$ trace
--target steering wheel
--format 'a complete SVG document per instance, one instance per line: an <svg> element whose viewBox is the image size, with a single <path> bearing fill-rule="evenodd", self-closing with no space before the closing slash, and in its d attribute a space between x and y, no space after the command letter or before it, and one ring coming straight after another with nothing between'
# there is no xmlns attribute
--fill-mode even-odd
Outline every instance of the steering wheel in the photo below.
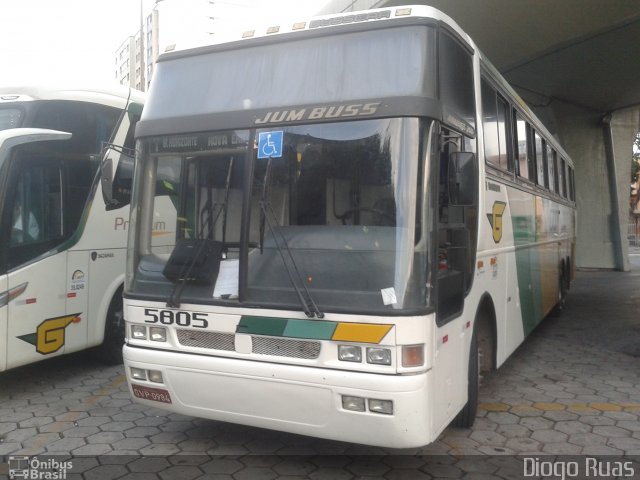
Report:
<svg viewBox="0 0 640 480"><path fill-rule="evenodd" d="M346 225L346 219L352 216L353 213L358 212L369 212L378 214L382 217L386 218L395 224L395 217L389 213L383 210L375 208L365 207L355 207L357 208L350 209L346 211L342 214L337 217L342 221L343 225Z"/></svg>

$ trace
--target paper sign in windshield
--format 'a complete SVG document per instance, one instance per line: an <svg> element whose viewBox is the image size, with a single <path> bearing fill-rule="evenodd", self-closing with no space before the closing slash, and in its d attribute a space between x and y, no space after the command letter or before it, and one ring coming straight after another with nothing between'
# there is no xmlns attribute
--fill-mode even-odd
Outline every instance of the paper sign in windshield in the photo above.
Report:
<svg viewBox="0 0 640 480"><path fill-rule="evenodd" d="M392 305L397 303L397 300L395 291L394 287L390 287L390 288L381 289L381 292L384 306L385 305Z"/></svg>

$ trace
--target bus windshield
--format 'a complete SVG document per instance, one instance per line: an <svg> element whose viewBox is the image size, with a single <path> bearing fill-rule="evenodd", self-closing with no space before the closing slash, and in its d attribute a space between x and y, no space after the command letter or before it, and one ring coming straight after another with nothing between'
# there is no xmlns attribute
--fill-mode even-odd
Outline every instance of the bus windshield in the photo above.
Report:
<svg viewBox="0 0 640 480"><path fill-rule="evenodd" d="M307 292L321 311L369 311L375 313L422 308L428 304L427 284L431 206L423 202L426 166L421 144L429 123L413 117L289 126L273 131L261 129L143 138L136 173L137 192L134 211L127 293L167 301L179 293L181 302L214 303L236 302L248 306L300 309L300 292ZM154 222L161 217L166 224L164 231L175 231L175 238L170 240L154 234ZM208 254L222 257L205 267ZM196 254L184 261L189 247ZM201 266L209 273L197 273Z"/></svg>

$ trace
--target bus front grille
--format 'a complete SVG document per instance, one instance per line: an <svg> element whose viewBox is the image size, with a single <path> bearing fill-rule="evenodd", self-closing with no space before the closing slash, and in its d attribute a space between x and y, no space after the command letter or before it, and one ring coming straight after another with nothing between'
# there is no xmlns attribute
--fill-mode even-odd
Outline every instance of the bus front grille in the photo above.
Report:
<svg viewBox="0 0 640 480"><path fill-rule="evenodd" d="M316 359L319 357L321 345L320 342L316 342L300 340L294 340L278 338L256 336L252 336L252 353L263 355L279 356L284 357L307 359Z"/></svg>
<svg viewBox="0 0 640 480"><path fill-rule="evenodd" d="M184 330L180 329L176 331L179 343L184 346L227 351L235 351L235 345L234 343L235 335L231 333L209 332L203 332L191 330Z"/></svg>
<svg viewBox="0 0 640 480"><path fill-rule="evenodd" d="M264 355L306 359L316 359L319 357L321 346L320 342L314 341L299 340L259 336L251 335L252 347L252 353L259 355ZM235 351L235 334L231 333L198 331L182 329L177 329L177 336L178 340L181 346L200 348L223 351Z"/></svg>

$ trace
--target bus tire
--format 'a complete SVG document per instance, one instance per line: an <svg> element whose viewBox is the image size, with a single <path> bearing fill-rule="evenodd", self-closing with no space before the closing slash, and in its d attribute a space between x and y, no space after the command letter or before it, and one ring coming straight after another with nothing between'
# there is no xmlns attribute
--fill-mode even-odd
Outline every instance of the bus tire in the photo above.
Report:
<svg viewBox="0 0 640 480"><path fill-rule="evenodd" d="M471 343L469 357L468 380L468 396L467 402L463 408L453 420L452 426L460 428L470 428L473 424L475 420L478 405L479 379L480 374L479 369L479 353L477 335L477 328L474 328Z"/></svg>
<svg viewBox="0 0 640 480"><path fill-rule="evenodd" d="M113 298L110 305L105 322L104 340L97 350L98 357L103 362L109 365L116 365L123 363L123 355L122 351L124 343L125 332L124 317L123 313L122 288L119 288Z"/></svg>
<svg viewBox="0 0 640 480"><path fill-rule="evenodd" d="M563 262L560 268L559 280L558 289L558 299L557 310L560 311L564 310L569 287L569 275L565 266L565 263Z"/></svg>

